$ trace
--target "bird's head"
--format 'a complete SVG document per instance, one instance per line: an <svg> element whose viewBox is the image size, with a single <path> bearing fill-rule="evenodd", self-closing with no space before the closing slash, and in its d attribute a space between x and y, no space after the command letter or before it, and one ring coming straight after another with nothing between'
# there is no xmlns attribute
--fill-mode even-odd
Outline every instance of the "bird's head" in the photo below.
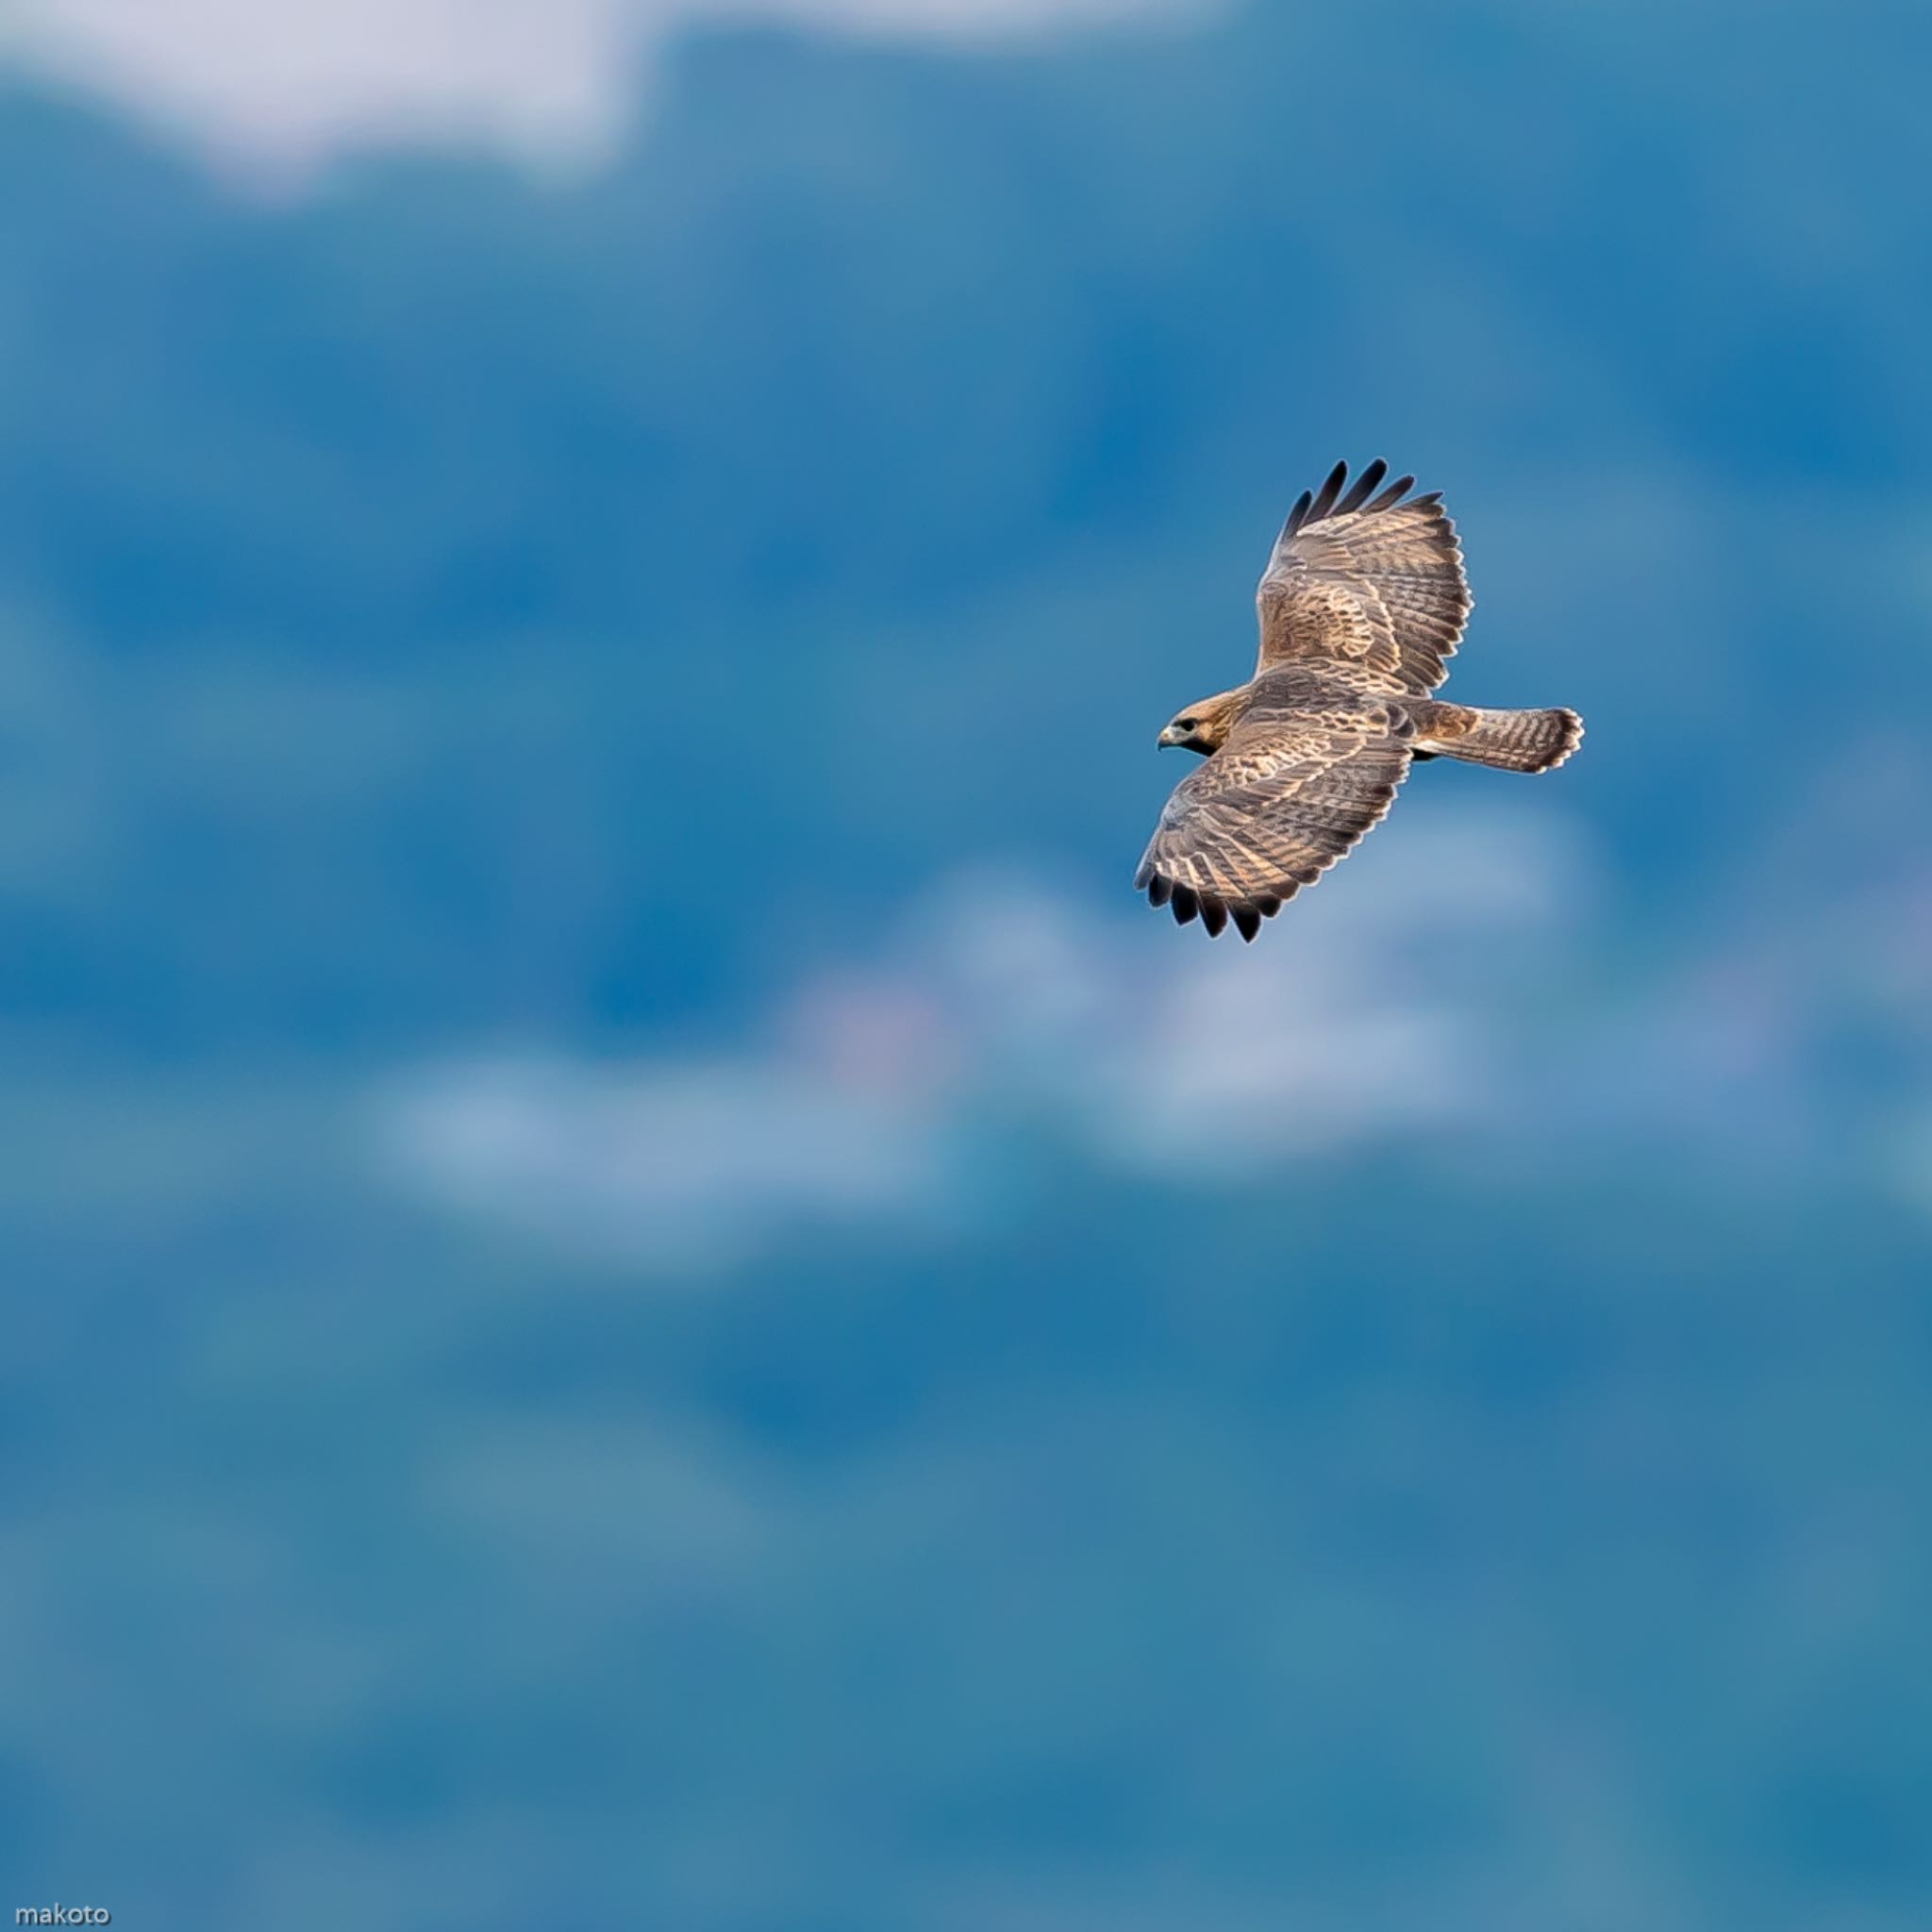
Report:
<svg viewBox="0 0 1932 1932"><path fill-rule="evenodd" d="M1241 691L1223 692L1185 708L1163 728L1157 741L1159 748L1180 748L1207 756L1218 751L1226 741L1242 695Z"/></svg>

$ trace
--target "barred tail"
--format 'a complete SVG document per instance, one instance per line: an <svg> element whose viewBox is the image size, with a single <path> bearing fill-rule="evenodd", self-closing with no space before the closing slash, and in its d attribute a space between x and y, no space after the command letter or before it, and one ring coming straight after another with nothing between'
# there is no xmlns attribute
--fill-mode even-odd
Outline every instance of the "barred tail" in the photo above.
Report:
<svg viewBox="0 0 1932 1932"><path fill-rule="evenodd" d="M1541 774L1562 764L1576 749L1585 733L1579 714L1567 708L1514 710L1484 709L1439 702L1428 706L1417 719L1417 750L1524 774Z"/></svg>

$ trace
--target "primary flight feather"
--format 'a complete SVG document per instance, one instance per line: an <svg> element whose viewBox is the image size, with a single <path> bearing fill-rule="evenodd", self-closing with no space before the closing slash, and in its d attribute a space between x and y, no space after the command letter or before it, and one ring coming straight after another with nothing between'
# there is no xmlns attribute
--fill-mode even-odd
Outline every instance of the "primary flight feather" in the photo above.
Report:
<svg viewBox="0 0 1932 1932"><path fill-rule="evenodd" d="M1158 743L1204 754L1207 761L1175 787L1141 861L1135 885L1184 924L1197 916L1211 936L1231 922L1251 941L1263 920L1347 853L1385 815L1412 761L1441 755L1519 772L1543 773L1564 762L1583 738L1582 719L1572 709L1485 710L1435 698L1473 608L1457 537L1437 493L1409 498L1413 476L1384 485L1388 465L1374 460L1348 486L1347 466L1339 462L1319 490L1297 499L1257 591L1260 637L1256 673L1246 684L1186 707L1160 733Z"/></svg>

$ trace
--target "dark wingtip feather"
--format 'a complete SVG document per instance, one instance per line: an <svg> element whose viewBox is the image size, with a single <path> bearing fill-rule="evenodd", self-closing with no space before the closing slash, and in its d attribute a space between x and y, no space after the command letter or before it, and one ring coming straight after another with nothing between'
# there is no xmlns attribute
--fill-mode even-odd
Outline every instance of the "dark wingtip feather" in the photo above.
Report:
<svg viewBox="0 0 1932 1932"><path fill-rule="evenodd" d="M1169 902L1173 890L1173 881L1155 872L1147 888L1150 902L1157 909Z"/></svg>
<svg viewBox="0 0 1932 1932"><path fill-rule="evenodd" d="M1201 916L1203 924L1210 937L1219 937L1227 924L1228 909L1223 901L1212 894L1201 894Z"/></svg>
<svg viewBox="0 0 1932 1932"><path fill-rule="evenodd" d="M1399 503L1413 486L1416 479L1412 475L1405 475L1391 485L1367 507L1370 513L1378 513L1392 508Z"/></svg>
<svg viewBox="0 0 1932 1932"><path fill-rule="evenodd" d="M1369 463L1356 480L1353 486L1338 505L1336 510L1338 516L1352 514L1360 509L1387 474L1388 466L1384 459L1377 458Z"/></svg>
<svg viewBox="0 0 1932 1932"><path fill-rule="evenodd" d="M1309 515L1308 521L1319 521L1327 517L1333 510L1348 474L1346 461L1339 461L1324 480L1315 498Z"/></svg>
<svg viewBox="0 0 1932 1932"><path fill-rule="evenodd" d="M1173 889L1172 906L1176 924L1185 924L1195 919L1199 910L1199 901L1195 892L1186 886L1175 884Z"/></svg>
<svg viewBox="0 0 1932 1932"><path fill-rule="evenodd" d="M1442 498L1442 492L1439 491L1426 493L1414 499L1414 508L1432 508L1440 505Z"/></svg>
<svg viewBox="0 0 1932 1932"><path fill-rule="evenodd" d="M1291 537L1298 531L1307 520L1313 502L1312 492L1304 489L1291 509L1284 529L1284 538Z"/></svg>
<svg viewBox="0 0 1932 1932"><path fill-rule="evenodd" d="M1280 911L1283 902L1281 898L1271 893L1257 895L1252 903L1256 910L1263 917L1271 917Z"/></svg>
<svg viewBox="0 0 1932 1932"><path fill-rule="evenodd" d="M1233 920L1244 941L1252 943L1258 933L1262 920L1262 914L1252 905L1240 905L1231 908Z"/></svg>
<svg viewBox="0 0 1932 1932"><path fill-rule="evenodd" d="M1146 890L1154 875L1154 869L1151 862L1143 862L1138 870L1134 879L1133 890L1138 892Z"/></svg>

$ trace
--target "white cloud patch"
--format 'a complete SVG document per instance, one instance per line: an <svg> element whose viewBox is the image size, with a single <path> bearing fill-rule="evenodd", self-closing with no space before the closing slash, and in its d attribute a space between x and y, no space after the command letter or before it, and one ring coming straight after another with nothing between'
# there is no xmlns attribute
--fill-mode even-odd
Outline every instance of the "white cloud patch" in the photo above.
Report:
<svg viewBox="0 0 1932 1932"><path fill-rule="evenodd" d="M944 1205L948 1186L935 1114L895 1094L867 1091L776 1060L605 1067L530 1058L486 1060L441 1070L407 1085L385 1104L384 1140L406 1176L448 1203L591 1251L640 1256L673 1271L706 1269L739 1259L799 1226L921 1216Z"/></svg>
<svg viewBox="0 0 1932 1932"><path fill-rule="evenodd" d="M811 1225L928 1224L970 1207L984 1179L981 1156L1030 1126L1070 1158L1176 1180L1241 1174L1398 1138L1464 1131L1507 1115L1542 1077L1524 996L1557 975L1565 941L1594 902L1592 866L1566 825L1545 813L1501 812L1417 826L1274 921L1252 949L1230 935L1214 943L1145 909L1076 901L999 867L941 885L878 956L795 988L735 1051L617 1064L553 1057L492 1058L420 1072L383 1098L380 1142L398 1174L440 1200L582 1249L613 1252L674 1274L740 1260Z"/></svg>
<svg viewBox="0 0 1932 1932"><path fill-rule="evenodd" d="M1158 8L1162 0L13 0L0 8L0 54L94 90L184 128L230 159L297 172L341 147L477 140L535 156L595 156L618 133L652 50L679 26L709 19L790 19L870 34L987 37L1097 22Z"/></svg>

